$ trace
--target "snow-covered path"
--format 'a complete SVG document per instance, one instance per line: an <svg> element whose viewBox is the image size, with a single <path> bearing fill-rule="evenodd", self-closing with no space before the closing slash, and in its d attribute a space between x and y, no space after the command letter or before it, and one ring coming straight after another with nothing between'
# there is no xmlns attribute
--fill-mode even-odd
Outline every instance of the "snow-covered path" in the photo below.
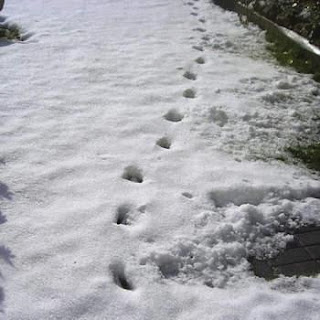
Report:
<svg viewBox="0 0 320 320"><path fill-rule="evenodd" d="M273 160L281 155L282 148L298 137L313 139L318 129L312 117L319 112L319 88L310 78L276 66L265 51L263 37L257 28L240 26L237 15L224 12L207 1L159 0L54 0L11 0L1 12L33 34L26 42L0 47L1 80L0 89L1 140L0 167L0 270L2 277L0 284L0 318L14 320L35 319L191 319L246 319L317 320L320 313L320 278L282 278L270 282L254 277L246 258L250 255L269 255L285 245L288 238L278 231L286 227L319 220L320 198L320 181L307 170Z"/></svg>

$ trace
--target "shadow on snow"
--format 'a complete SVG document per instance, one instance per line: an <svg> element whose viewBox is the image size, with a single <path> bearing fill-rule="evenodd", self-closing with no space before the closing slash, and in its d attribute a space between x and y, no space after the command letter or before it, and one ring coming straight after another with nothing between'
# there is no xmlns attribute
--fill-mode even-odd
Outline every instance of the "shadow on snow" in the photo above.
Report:
<svg viewBox="0 0 320 320"><path fill-rule="evenodd" d="M0 261L2 261L6 264L13 266L13 260L14 256L9 248L2 244L0 244ZM0 181L0 200L12 200L13 193L10 191L8 186ZM5 294L4 289L0 283L0 313L4 313L3 304L3 303L5 299ZM6 217L0 209L0 225L1 225L7 222L7 218ZM0 279L4 279L0 268Z"/></svg>

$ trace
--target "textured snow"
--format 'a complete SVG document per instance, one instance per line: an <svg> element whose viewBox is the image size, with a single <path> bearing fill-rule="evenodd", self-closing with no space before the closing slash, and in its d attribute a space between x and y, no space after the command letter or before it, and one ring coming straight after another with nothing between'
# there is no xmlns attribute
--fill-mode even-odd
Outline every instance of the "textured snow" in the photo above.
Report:
<svg viewBox="0 0 320 320"><path fill-rule="evenodd" d="M273 257L291 239L283 230L319 221L320 197L320 182L317 176L303 167L275 160L289 143L297 141L315 141L318 133L316 118L319 113L319 86L308 76L277 66L265 50L264 34L253 26L243 27L235 14L223 11L206 0L116 0L54 0L8 0L1 16L8 23L16 23L24 28L25 41L0 46L1 76L0 93L1 139L0 162L0 274L0 318L13 320L36 319L180 319L251 320L256 319L317 320L320 312L320 277L284 277L271 281L255 277L247 260L248 256Z"/></svg>

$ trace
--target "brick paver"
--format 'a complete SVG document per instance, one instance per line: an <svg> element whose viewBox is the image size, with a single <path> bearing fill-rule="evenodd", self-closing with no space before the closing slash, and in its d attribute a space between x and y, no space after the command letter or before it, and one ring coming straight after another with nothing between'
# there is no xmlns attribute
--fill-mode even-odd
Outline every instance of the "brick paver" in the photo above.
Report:
<svg viewBox="0 0 320 320"><path fill-rule="evenodd" d="M260 260L253 258L250 260L252 264L254 273L258 276L268 279L274 278L282 274L288 276L295 276L303 275L308 276L320 273L320 226L307 226L293 232L294 236L293 241L289 242L285 250L276 257L272 259Z"/></svg>

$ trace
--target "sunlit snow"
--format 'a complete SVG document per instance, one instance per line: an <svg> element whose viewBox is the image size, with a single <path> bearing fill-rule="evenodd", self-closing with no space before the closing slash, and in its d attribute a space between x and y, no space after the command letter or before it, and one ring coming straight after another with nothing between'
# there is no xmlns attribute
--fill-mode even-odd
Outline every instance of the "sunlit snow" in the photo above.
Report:
<svg viewBox="0 0 320 320"><path fill-rule="evenodd" d="M318 176L302 166L276 160L284 154L285 147L297 141L314 141L319 133L316 118L320 113L320 87L310 77L277 65L265 48L264 34L257 27L241 25L236 14L224 11L205 0L32 0L7 0L0 17L22 27L27 41L0 45L1 80L0 87L1 144L0 157L0 274L0 318L13 320L70 319L235 320L318 320L320 312L320 276L295 278L283 277L270 281L255 277L247 260L248 256L273 257L291 238L283 230L319 221L320 203L320 182Z"/></svg>

